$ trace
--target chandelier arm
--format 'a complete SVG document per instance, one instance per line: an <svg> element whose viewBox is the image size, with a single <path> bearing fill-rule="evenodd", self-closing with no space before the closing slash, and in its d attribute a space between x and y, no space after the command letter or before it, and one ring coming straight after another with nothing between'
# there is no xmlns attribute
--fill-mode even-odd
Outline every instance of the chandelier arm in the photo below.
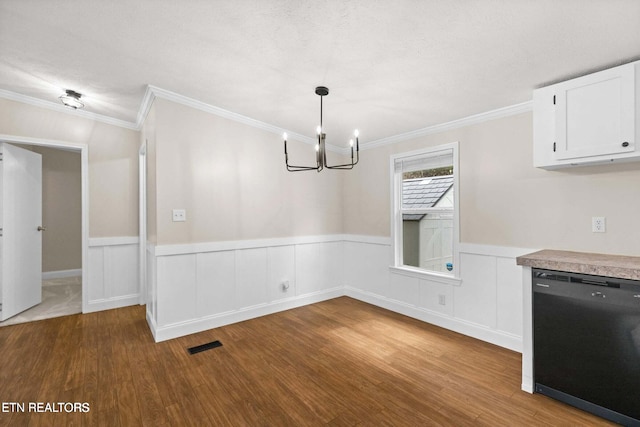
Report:
<svg viewBox="0 0 640 427"><path fill-rule="evenodd" d="M326 165L327 168L332 169L337 169L341 168L346 169L350 169L356 165L357 165L360 160L359 155L358 157L357 155L355 163L352 159L351 162L352 163L345 163L341 165L334 165L332 166Z"/></svg>
<svg viewBox="0 0 640 427"><path fill-rule="evenodd" d="M297 171L314 170L318 170L318 167L307 166L291 165L286 160L286 166L288 171Z"/></svg>
<svg viewBox="0 0 640 427"><path fill-rule="evenodd" d="M345 168L351 169L354 166L358 164L359 160L359 156L360 155L356 154L356 159L354 163L353 158L352 159L351 163L342 164L338 165L328 166L330 165L326 164L326 167L330 169Z"/></svg>
<svg viewBox="0 0 640 427"><path fill-rule="evenodd" d="M317 170L320 168L317 166L308 166L290 165L288 162L288 156L286 156L286 164L287 170L292 171L298 171L313 170Z"/></svg>
<svg viewBox="0 0 640 427"><path fill-rule="evenodd" d="M326 151L325 154L324 160L325 166L326 168L331 169L352 169L353 167L354 166L358 164L359 160L359 144L357 136L356 139L356 159L354 163L353 156L353 148L352 146L351 155L351 163L341 164L337 165L329 166L326 160Z"/></svg>
<svg viewBox="0 0 640 427"><path fill-rule="evenodd" d="M328 166L327 164L326 168L331 169L351 169L357 164L355 163L351 164L347 164Z"/></svg>
<svg viewBox="0 0 640 427"><path fill-rule="evenodd" d="M329 166L328 164L325 164L325 168L326 167L330 169L347 168L352 168L355 164L356 166L357 162L350 162L352 163L341 164Z"/></svg>
<svg viewBox="0 0 640 427"><path fill-rule="evenodd" d="M288 140L284 139L284 146L285 162L287 170L291 172L305 171L309 171L313 170L320 171L318 163L315 167L310 166L306 166L290 165L288 161L287 141Z"/></svg>
<svg viewBox="0 0 640 427"><path fill-rule="evenodd" d="M336 170L349 170L353 169L353 165L348 164L350 165L332 166L327 166L327 169ZM344 166L346 167L343 167Z"/></svg>
<svg viewBox="0 0 640 427"><path fill-rule="evenodd" d="M328 165L325 166L329 169L351 169L356 165L358 164L359 159L358 159L355 162L344 164L330 166Z"/></svg>
<svg viewBox="0 0 640 427"><path fill-rule="evenodd" d="M318 171L318 168L314 167L303 167L291 166L287 166L287 170L290 172L309 171L314 170Z"/></svg>

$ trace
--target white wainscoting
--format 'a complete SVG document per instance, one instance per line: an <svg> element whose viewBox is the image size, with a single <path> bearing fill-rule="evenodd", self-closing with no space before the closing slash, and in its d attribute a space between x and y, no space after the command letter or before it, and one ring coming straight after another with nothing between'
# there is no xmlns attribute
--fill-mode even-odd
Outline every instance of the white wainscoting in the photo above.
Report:
<svg viewBox="0 0 640 427"><path fill-rule="evenodd" d="M343 235L247 241L201 243L192 245L174 245L156 246L149 249L147 270L149 279L149 296L147 307L147 320L156 341L161 341L329 299L344 295L343 281ZM287 281L288 289L282 286Z"/></svg>
<svg viewBox="0 0 640 427"><path fill-rule="evenodd" d="M146 306L146 313L147 321L151 328L152 332L155 330L155 326L157 314L157 265L155 251L155 245L150 242L147 242L146 270L147 290L147 294L145 298Z"/></svg>
<svg viewBox="0 0 640 427"><path fill-rule="evenodd" d="M527 249L468 244L460 244L460 270L461 282L458 286L438 279L422 278L388 269L392 261L392 250L390 239L355 236L347 236L344 241L345 265L344 274L345 294L351 297L519 352L522 352L523 298L522 268L516 265L515 257L534 251Z"/></svg>
<svg viewBox="0 0 640 427"><path fill-rule="evenodd" d="M107 238L89 238L88 285L83 288L84 312L86 313L139 304L139 275L138 264L139 254L138 237L111 237Z"/></svg>
<svg viewBox="0 0 640 427"><path fill-rule="evenodd" d="M392 255L390 238L373 236L333 235L244 241L200 243L192 245L148 246L147 271L148 275L147 320L157 342L340 296L345 295L519 352L523 346L523 297L522 268L516 265L515 257L535 250L527 249L468 244L460 244L460 262L461 282L456 284L436 278L425 278L390 270ZM290 287L285 291L281 285L287 281Z"/></svg>

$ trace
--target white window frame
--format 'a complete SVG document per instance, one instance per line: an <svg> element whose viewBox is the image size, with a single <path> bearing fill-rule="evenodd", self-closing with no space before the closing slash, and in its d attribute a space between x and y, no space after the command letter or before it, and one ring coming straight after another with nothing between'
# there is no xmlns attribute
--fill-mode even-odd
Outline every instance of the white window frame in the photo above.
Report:
<svg viewBox="0 0 640 427"><path fill-rule="evenodd" d="M389 270L393 272L414 277L455 285L460 285L461 281L460 276L459 233L459 213L460 209L459 198L459 174L458 141L414 151L401 153L390 156L391 231L393 250L393 260ZM403 226L401 204L402 206L402 172L396 172L395 167L397 161L405 161L422 157L429 157L446 150L451 150L453 159L454 179L453 183L454 189L453 236L452 246L453 250L453 271L445 273L432 271L403 264Z"/></svg>

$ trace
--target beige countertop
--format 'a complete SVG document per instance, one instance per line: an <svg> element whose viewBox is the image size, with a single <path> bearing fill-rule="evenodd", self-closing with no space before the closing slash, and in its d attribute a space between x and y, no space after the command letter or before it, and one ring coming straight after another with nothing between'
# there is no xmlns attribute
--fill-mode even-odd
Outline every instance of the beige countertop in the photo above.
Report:
<svg viewBox="0 0 640 427"><path fill-rule="evenodd" d="M619 278L640 280L640 257L589 253L576 252L553 250L543 250L515 258L518 265L551 270Z"/></svg>

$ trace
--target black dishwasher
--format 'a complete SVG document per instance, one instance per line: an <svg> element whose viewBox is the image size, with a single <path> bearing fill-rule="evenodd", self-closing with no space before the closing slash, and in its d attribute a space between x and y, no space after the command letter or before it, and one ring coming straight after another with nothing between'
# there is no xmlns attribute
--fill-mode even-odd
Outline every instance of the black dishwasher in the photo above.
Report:
<svg viewBox="0 0 640 427"><path fill-rule="evenodd" d="M640 426L640 281L611 278L538 269L532 269L534 373L535 391L626 426Z"/></svg>

